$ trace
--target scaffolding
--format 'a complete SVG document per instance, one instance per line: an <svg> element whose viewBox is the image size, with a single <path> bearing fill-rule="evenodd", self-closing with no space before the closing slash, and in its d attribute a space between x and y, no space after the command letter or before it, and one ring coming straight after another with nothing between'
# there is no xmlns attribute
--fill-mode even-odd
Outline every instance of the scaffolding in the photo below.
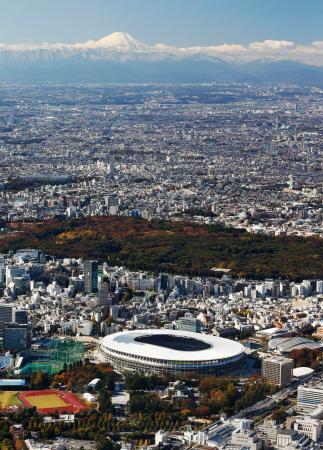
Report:
<svg viewBox="0 0 323 450"><path fill-rule="evenodd" d="M31 355L31 360L24 366L20 370L20 375L24 376L29 376L38 372L44 372L50 375L57 373L67 368L68 369L74 364L84 360L84 344L73 339L52 339L49 349L45 350L43 349L38 352L34 350Z"/></svg>

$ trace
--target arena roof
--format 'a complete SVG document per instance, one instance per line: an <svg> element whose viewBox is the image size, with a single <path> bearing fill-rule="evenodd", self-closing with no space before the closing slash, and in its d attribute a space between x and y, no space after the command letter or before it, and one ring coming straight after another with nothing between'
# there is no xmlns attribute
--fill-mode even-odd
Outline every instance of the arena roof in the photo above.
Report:
<svg viewBox="0 0 323 450"><path fill-rule="evenodd" d="M104 337L101 341L102 347L116 351L141 357L159 359L171 361L173 360L182 361L202 361L224 359L236 356L244 353L244 348L240 343L227 339L203 334L178 330L150 329L120 332Z"/></svg>
<svg viewBox="0 0 323 450"><path fill-rule="evenodd" d="M312 340L298 336L296 337L287 337L275 338L270 341L268 345L270 349L276 348L280 351L284 353L285 352L290 352L294 350L302 349L307 348L305 349L317 350L322 349L323 344Z"/></svg>

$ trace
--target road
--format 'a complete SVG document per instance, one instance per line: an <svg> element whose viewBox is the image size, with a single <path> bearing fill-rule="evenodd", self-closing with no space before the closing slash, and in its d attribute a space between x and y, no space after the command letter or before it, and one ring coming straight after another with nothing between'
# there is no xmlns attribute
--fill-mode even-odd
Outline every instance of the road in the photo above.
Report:
<svg viewBox="0 0 323 450"><path fill-rule="evenodd" d="M294 382L289 386L281 390L277 393L265 399L260 401L249 407L230 417L230 421L236 419L240 419L245 418L250 420L263 413L271 411L275 405L292 395L296 393L299 382ZM208 433L208 440L210 444L213 441L218 443L223 443L227 441L231 436L234 426L227 422L217 421L210 425L203 430Z"/></svg>

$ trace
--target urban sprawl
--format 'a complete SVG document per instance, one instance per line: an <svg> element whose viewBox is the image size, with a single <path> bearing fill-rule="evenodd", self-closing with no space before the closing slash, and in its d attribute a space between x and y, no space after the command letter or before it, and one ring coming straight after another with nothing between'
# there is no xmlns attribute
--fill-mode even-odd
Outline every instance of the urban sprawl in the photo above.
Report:
<svg viewBox="0 0 323 450"><path fill-rule="evenodd" d="M45 85L0 85L0 249L14 236L15 247L0 251L0 448L49 450L53 449L146 450L164 449L283 450L311 450L323 448L323 277L302 280L273 277L248 279L225 267L214 267L209 275L143 270L112 264L108 252L103 260L68 254L64 257L43 249L19 247L19 236L42 224L78 223L91 216L126 216L148 221L184 221L244 230L253 234L314 239L318 246L322 237L322 202L323 90L284 85L220 84L190 85L91 85L69 86Z"/></svg>

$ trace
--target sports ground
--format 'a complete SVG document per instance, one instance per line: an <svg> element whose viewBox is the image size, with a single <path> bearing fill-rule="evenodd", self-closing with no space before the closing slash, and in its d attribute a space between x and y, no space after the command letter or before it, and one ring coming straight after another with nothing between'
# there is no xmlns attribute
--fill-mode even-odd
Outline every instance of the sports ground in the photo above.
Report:
<svg viewBox="0 0 323 450"><path fill-rule="evenodd" d="M18 398L19 391L0 391L0 409L3 410L13 410L18 408L22 406L22 404Z"/></svg>
<svg viewBox="0 0 323 450"><path fill-rule="evenodd" d="M73 414L78 412L84 409L86 409L86 405L81 402L76 395L69 392L47 389L49 390L31 391L26 391L18 393L17 398L22 402L25 407L31 408L36 407L37 411L42 414L47 414L56 412L65 413L69 413Z"/></svg>

